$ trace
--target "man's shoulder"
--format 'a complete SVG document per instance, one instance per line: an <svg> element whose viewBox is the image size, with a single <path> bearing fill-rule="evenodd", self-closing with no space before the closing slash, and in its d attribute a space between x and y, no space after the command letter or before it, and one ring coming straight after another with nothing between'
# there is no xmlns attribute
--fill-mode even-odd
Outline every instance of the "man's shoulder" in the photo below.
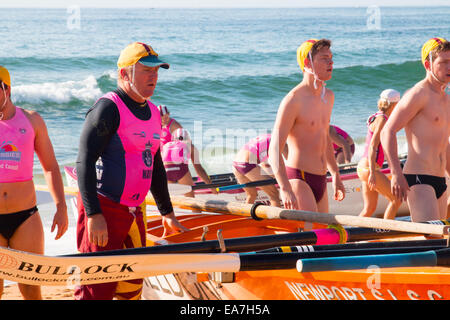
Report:
<svg viewBox="0 0 450 320"><path fill-rule="evenodd" d="M45 127L45 122L41 115L36 111L34 110L32 110L21 108L22 111L25 116L31 124L34 129L36 130L42 127Z"/></svg>
<svg viewBox="0 0 450 320"><path fill-rule="evenodd" d="M304 98L307 94L306 88L300 84L290 90L285 96L283 100L285 104L288 103L298 103L300 102L302 98Z"/></svg>
<svg viewBox="0 0 450 320"><path fill-rule="evenodd" d="M416 108L414 109L420 108L424 105L428 98L429 92L429 91L426 87L422 81L421 81L412 87L406 90L401 99L400 102L405 105L406 108Z"/></svg>
<svg viewBox="0 0 450 320"><path fill-rule="evenodd" d="M103 96L104 97L99 98L94 104L86 113L86 115L87 115L94 111L96 113L114 112L118 110L117 107L116 103L112 100L108 98Z"/></svg>

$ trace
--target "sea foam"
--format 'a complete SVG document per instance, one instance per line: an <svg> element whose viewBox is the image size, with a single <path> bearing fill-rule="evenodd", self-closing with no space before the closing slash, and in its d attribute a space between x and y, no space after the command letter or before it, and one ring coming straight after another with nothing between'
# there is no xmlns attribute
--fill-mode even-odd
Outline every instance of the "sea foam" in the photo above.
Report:
<svg viewBox="0 0 450 320"><path fill-rule="evenodd" d="M79 81L52 82L40 83L36 84L18 85L13 88L12 96L15 103L24 102L38 104L44 102L67 103L73 100L78 100L92 102L103 94L102 93L98 86L97 79L93 76L88 76L86 79Z"/></svg>

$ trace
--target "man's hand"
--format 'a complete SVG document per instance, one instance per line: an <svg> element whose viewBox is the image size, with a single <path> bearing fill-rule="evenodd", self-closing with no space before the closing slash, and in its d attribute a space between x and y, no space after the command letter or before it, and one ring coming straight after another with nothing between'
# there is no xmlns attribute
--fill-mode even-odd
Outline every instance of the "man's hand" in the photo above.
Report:
<svg viewBox="0 0 450 320"><path fill-rule="evenodd" d="M88 231L89 242L97 246L102 247L106 246L108 242L108 235L107 224L104 217L102 213L98 213L88 217L87 225Z"/></svg>
<svg viewBox="0 0 450 320"><path fill-rule="evenodd" d="M280 196L285 209L296 210L300 209L297 201L297 198L292 189L286 190L281 189L280 192Z"/></svg>
<svg viewBox="0 0 450 320"><path fill-rule="evenodd" d="M410 189L407 181L403 174L398 175L396 174L392 174L391 185L391 190L394 196L398 199L402 201L406 201L407 199L407 194Z"/></svg>
<svg viewBox="0 0 450 320"><path fill-rule="evenodd" d="M345 196L345 188L342 181L340 177L340 175L336 175L333 179L334 197L335 200L340 201L344 200Z"/></svg>
<svg viewBox="0 0 450 320"><path fill-rule="evenodd" d="M184 232L189 231L189 229L183 226L177 219L173 211L170 214L162 216L162 222L164 229L163 238L171 234L177 233L180 232Z"/></svg>

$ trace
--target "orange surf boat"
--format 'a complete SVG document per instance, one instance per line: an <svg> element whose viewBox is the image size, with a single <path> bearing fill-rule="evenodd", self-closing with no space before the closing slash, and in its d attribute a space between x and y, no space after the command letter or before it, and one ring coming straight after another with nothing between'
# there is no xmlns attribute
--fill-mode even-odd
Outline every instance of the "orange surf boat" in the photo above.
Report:
<svg viewBox="0 0 450 320"><path fill-rule="evenodd" d="M251 257L253 253L275 247L284 247L280 256L284 259L292 252L297 263L286 264L281 260L271 260L275 254L254 255L263 257L249 268L241 263L239 271L213 272L189 272L171 273L145 278L142 298L170 300L177 299L206 300L390 300L450 300L450 267L431 263L427 265L387 268L377 263L370 264L359 269L345 270L330 269L325 271L301 272L298 267L298 261L304 261L293 254L295 250L308 253L324 250L332 251L329 246L342 244L347 248L353 243L357 246L365 245L396 244L392 247L404 247L414 237L415 244L411 244L413 252L417 251L430 252L431 247L424 249L422 244L429 240L424 240L423 234L439 234L430 228L445 227L434 224L423 224L337 214L321 214L313 213L314 220L308 220L309 212L303 212L305 216L299 219L282 209L267 206L253 207L253 218L248 216L248 212L241 212L240 208L251 206L240 203L223 203L237 206L233 213L227 205L214 206L216 200L189 199L184 197L171 197L178 220L191 230L162 238L163 230L160 214L150 200L147 206L147 243L148 247L175 244L200 244L214 241L220 250L208 252L239 252L239 258ZM361 237L350 238L351 230L344 229L341 225L354 226L353 230L367 232ZM319 240L319 234L333 234L334 240L330 242ZM439 243L436 253L447 246L447 239L436 239ZM282 236L300 235L301 241L295 239L287 242ZM283 210L278 218L270 217L272 210ZM229 245L233 241L242 243L240 247ZM448 229L442 229L442 234L448 234ZM324 216L323 220L317 219L318 215ZM260 214L267 207L268 213ZM198 207L192 203L202 203ZM366 247L364 255L370 251ZM313 234L312 238L304 237ZM253 239L250 245L248 239Z"/></svg>
<svg viewBox="0 0 450 320"><path fill-rule="evenodd" d="M278 270L274 269L232 272L196 273L183 273L169 274L146 278L143 293L143 299L237 300L404 300L450 300L450 267L417 267L381 268L373 265L366 269L354 270L311 272L303 273L294 268ZM163 231L158 213L150 207L148 221L148 246L156 245L195 242L219 239L228 239L242 237L283 234L323 228L327 225L279 219L255 221L251 218L226 214L215 214L205 213L191 214L185 209L176 210L179 220L191 231L161 238ZM423 235L414 238L424 239Z"/></svg>

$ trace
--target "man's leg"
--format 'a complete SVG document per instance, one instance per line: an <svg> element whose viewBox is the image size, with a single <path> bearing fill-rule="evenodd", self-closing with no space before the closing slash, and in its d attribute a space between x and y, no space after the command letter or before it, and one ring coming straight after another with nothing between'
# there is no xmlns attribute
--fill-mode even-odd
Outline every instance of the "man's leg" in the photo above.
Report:
<svg viewBox="0 0 450 320"><path fill-rule="evenodd" d="M21 224L10 240L9 243L10 248L22 251L40 254L44 254L44 233L42 223L39 212L36 212ZM19 283L18 287L19 287L21 293L25 300L42 300L41 290L40 286Z"/></svg>
<svg viewBox="0 0 450 320"><path fill-rule="evenodd" d="M299 210L318 212L318 207L313 193L309 185L305 181L298 179L291 179L290 181L293 191L296 196L299 207Z"/></svg>
<svg viewBox="0 0 450 320"><path fill-rule="evenodd" d="M422 222L440 219L440 215L438 203L436 199L436 195L434 190L432 186L425 184L418 184L410 187L410 191L408 193L407 200L411 216L411 220L414 222Z"/></svg>

